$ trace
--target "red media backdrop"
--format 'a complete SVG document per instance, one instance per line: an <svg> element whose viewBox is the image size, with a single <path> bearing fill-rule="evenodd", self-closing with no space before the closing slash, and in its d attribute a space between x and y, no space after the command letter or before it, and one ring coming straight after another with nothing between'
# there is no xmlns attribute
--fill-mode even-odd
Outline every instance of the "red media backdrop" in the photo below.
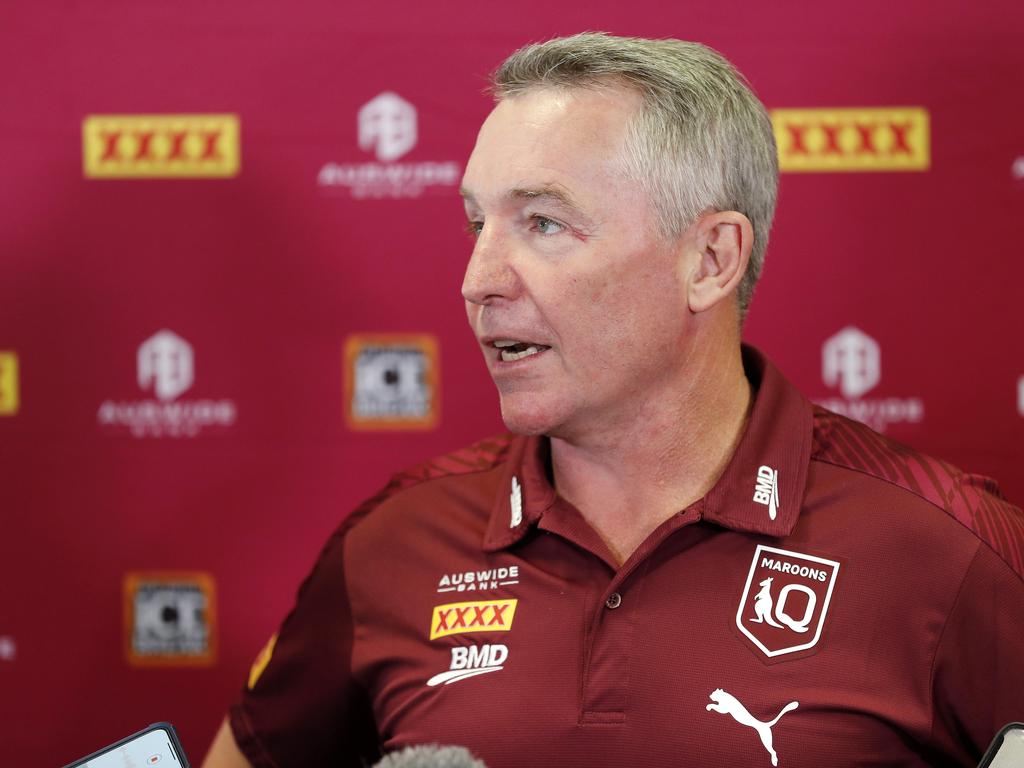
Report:
<svg viewBox="0 0 1024 768"><path fill-rule="evenodd" d="M774 113L786 163L832 169L785 172L765 274L746 331L808 395L871 421L902 441L999 479L1010 498L1024 499L1019 447L1024 436L1024 330L1017 302L1024 269L1017 228L1024 212L1024 106L1021 102L1024 8L1018 3L939 4L917 0L811 4L595 2L584 4L452 2L448 3L26 2L0 5L0 260L0 760L5 765L54 767L159 719L171 720L197 762L258 651L290 606L297 586L332 527L396 469L502 429L492 389L465 324L458 285L470 248L454 188L490 103L481 93L488 70L523 43L588 29L699 40L725 53L746 75Z"/></svg>

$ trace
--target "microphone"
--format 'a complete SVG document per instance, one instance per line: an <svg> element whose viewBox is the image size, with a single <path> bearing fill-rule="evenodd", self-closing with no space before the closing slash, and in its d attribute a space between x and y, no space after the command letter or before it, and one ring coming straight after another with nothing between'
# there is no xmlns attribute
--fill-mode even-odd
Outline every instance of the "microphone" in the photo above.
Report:
<svg viewBox="0 0 1024 768"><path fill-rule="evenodd" d="M434 745L418 745L404 748L386 755L371 768L486 768L485 764L474 757L470 751L462 747Z"/></svg>

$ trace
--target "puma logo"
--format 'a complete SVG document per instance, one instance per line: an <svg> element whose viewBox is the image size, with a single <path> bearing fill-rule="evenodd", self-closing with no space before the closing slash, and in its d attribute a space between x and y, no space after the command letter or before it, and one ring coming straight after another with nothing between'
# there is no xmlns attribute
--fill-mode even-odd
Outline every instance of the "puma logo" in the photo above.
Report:
<svg viewBox="0 0 1024 768"><path fill-rule="evenodd" d="M712 702L706 706L706 710L730 715L737 723L753 728L758 734L763 745L769 753L773 767L778 765L778 757L776 752L773 748L772 727L781 719L783 715L797 708L799 704L795 701L786 705L773 720L766 722L759 721L751 715L740 701L727 692L721 689L717 689L708 695Z"/></svg>

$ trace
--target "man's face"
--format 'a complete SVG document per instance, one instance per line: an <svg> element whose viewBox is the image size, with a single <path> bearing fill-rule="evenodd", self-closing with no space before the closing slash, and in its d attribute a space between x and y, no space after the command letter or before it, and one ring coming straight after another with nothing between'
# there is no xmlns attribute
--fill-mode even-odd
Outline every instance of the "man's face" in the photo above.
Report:
<svg viewBox="0 0 1024 768"><path fill-rule="evenodd" d="M621 89L561 91L544 89L503 100L485 121L466 169L463 186L468 221L476 240L463 285L468 317L500 394L503 419L512 431L569 438L626 423L644 399L657 396L680 368L688 318L684 281L679 277L681 242L667 243L660 235L655 213L644 190L621 173L621 158L629 120L642 103L639 94Z"/></svg>

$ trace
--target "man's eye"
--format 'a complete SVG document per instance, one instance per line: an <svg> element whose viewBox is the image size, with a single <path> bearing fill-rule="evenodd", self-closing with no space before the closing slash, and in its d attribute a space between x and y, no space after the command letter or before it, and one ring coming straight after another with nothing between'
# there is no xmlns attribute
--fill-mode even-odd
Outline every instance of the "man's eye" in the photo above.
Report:
<svg viewBox="0 0 1024 768"><path fill-rule="evenodd" d="M474 239L480 236L483 226L483 222L479 221L468 221L466 225L466 232Z"/></svg>
<svg viewBox="0 0 1024 768"><path fill-rule="evenodd" d="M533 223L531 228L545 235L552 235L560 233L564 230L564 226L556 221L547 217L538 215L535 215L531 217Z"/></svg>

